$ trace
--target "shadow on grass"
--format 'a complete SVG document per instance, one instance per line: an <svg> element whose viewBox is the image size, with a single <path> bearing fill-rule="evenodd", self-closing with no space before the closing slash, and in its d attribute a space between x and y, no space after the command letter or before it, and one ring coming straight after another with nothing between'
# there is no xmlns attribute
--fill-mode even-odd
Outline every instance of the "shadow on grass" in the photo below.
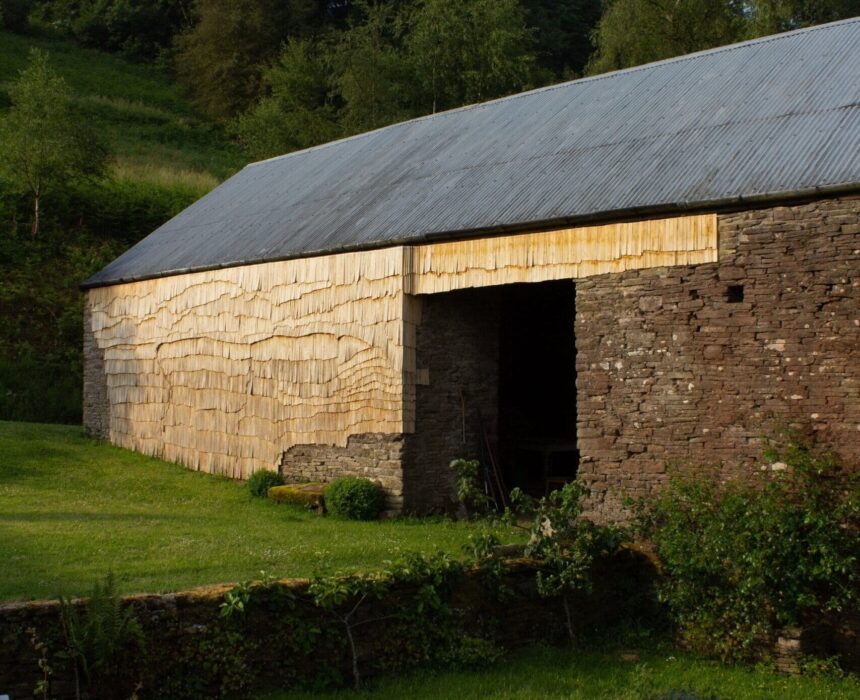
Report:
<svg viewBox="0 0 860 700"><path fill-rule="evenodd" d="M146 521L152 523L164 522L173 524L186 523L193 525L199 522L199 515L189 515L167 514L159 515L136 512L122 513L88 512L58 512L54 511L34 512L8 512L0 512L0 522L28 522L32 523L45 522L137 522ZM284 523L304 523L306 519L295 514L285 513L277 518Z"/></svg>

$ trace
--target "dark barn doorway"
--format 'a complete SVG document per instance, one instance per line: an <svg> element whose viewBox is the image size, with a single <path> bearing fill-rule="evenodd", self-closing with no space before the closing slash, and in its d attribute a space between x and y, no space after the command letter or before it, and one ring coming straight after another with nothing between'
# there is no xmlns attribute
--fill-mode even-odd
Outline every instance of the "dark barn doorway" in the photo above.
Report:
<svg viewBox="0 0 860 700"><path fill-rule="evenodd" d="M575 290L573 280L509 285L502 288L500 328L498 442L499 460L507 489L518 487L533 495L540 496L576 477L579 456L576 447L576 395Z"/></svg>

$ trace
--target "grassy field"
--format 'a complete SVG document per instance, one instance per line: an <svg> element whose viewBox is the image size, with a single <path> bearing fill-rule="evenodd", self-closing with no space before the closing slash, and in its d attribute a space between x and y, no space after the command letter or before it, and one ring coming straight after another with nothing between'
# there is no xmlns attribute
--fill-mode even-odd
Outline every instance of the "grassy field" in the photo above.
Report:
<svg viewBox="0 0 860 700"><path fill-rule="evenodd" d="M552 648L534 648L485 669L469 671L417 672L400 677L381 679L362 693L346 690L328 693L279 693L262 696L267 700L333 700L337 699L412 700L454 698L461 700L503 699L512 700L564 699L570 700L713 700L856 700L860 695L860 685L855 678L821 677L787 677L768 670L726 666L678 653L643 653L636 661L625 661L619 651L605 652L572 651Z"/></svg>
<svg viewBox="0 0 860 700"><path fill-rule="evenodd" d="M157 592L210 583L238 581L258 577L261 570L281 577L306 577L321 569L371 569L408 551L446 551L457 555L472 529L468 524L441 521L404 519L378 522L350 522L317 516L301 509L250 498L245 484L200 473L91 440L78 427L0 422L0 561L5 562L0 582L0 599L53 597L60 593L81 595L112 570L122 592Z"/></svg>
<svg viewBox="0 0 860 700"><path fill-rule="evenodd" d="M35 47L48 53L53 66L65 79L74 93L80 109L107 140L114 159L112 170L114 177L192 189L200 195L242 166L246 160L239 150L227 140L222 129L196 114L168 75L150 66L132 63L119 57L80 47L69 41L37 36L23 36L0 31L0 112L8 104L7 87L25 66L30 49Z"/></svg>

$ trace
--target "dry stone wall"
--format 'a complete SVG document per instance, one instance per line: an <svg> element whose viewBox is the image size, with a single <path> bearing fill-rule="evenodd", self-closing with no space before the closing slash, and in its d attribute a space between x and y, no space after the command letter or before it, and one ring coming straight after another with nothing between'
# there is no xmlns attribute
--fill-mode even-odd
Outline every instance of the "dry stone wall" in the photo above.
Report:
<svg viewBox="0 0 860 700"><path fill-rule="evenodd" d="M423 379L416 388L415 433L406 436L403 466L404 477L404 503L407 510L419 512L451 510L456 504L455 477L448 464L455 458L478 459L482 452L482 432L485 428L491 435L496 431L498 396L500 299L499 288L466 290L422 297L421 323L417 331L417 375Z"/></svg>
<svg viewBox="0 0 860 700"><path fill-rule="evenodd" d="M88 697L191 698L251 697L269 691L348 684L351 677L351 659L343 624L330 612L315 606L308 592L308 580L285 580L255 590L244 608L225 618L221 606L231 586L223 585L157 595L135 595L122 598L122 604L132 608L143 630L143 649L130 645L117 649L113 659L120 674L113 685ZM362 678L394 673L425 663L429 651L438 659L457 650L447 648L452 639L483 640L482 648L515 649L531 644L567 639L559 600L539 597L535 582L535 562L511 559L502 569L500 578L486 576L484 571L468 570L439 591L451 615L423 608L423 624L403 623L404 614L414 615L421 598L417 585L397 584L377 598L368 599L353 610L352 624ZM63 700L76 698L74 672L68 657L58 601L0 602L0 694L19 700L47 697ZM641 603L650 600L654 573L646 560L625 553L596 566L594 592L570 599L577 636L604 630L632 614L642 614ZM49 674L39 667L40 652L33 648L34 640L44 646ZM347 599L337 612L344 615L356 603ZM502 603L497 596L500 584L507 590ZM49 682L43 693L35 688L43 679Z"/></svg>
<svg viewBox="0 0 860 700"><path fill-rule="evenodd" d="M808 426L847 463L860 464L860 198L853 197L719 215L720 263L691 266L666 267L603 275L577 281L576 324L579 445L582 459L580 472L592 487L595 512L606 518L624 517L621 495L642 496L655 491L667 478L667 465L718 465L726 477L761 467L763 437L789 422Z"/></svg>
<svg viewBox="0 0 860 700"><path fill-rule="evenodd" d="M349 436L346 446L306 444L293 446L283 454L279 468L280 472L288 482L329 482L338 477L362 477L370 479L383 487L386 493L386 510L393 513L401 510L403 503L403 484L401 464L403 445L403 435L375 434L371 433Z"/></svg>

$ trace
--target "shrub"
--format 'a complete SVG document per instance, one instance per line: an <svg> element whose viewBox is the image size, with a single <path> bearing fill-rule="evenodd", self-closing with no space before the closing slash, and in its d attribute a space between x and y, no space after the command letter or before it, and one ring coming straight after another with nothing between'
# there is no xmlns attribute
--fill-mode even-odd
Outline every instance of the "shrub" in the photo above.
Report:
<svg viewBox="0 0 860 700"><path fill-rule="evenodd" d="M456 473L457 496L459 501L469 514L475 514L486 513L492 504L492 500L483 487L480 470L481 466L479 460L454 459L449 466Z"/></svg>
<svg viewBox="0 0 860 700"><path fill-rule="evenodd" d="M284 485L284 479L279 473L263 469L253 473L248 480L248 485L251 495L264 498L268 496L268 491L270 487Z"/></svg>
<svg viewBox="0 0 860 700"><path fill-rule="evenodd" d="M525 516L532 520L528 528L528 541L524 550L524 555L541 562L536 578L538 592L542 597L561 598L568 633L572 642L576 641L575 626L569 601L572 595L592 592L595 561L615 555L628 535L617 526L601 526L583 517L584 499L590 495L588 488L579 480L566 483L562 489L553 491L536 501L515 487L510 496L512 507L506 514L512 525Z"/></svg>
<svg viewBox="0 0 860 700"><path fill-rule="evenodd" d="M344 477L332 481L325 490L325 501L327 509L333 514L356 520L371 520L377 518L384 505L385 499L384 494L378 486L368 479L356 477Z"/></svg>
<svg viewBox="0 0 860 700"><path fill-rule="evenodd" d="M757 642L771 637L778 628L802 624L804 617L823 611L841 612L857 604L860 587L860 553L856 542L860 528L860 477L843 469L832 457L816 452L810 444L795 441L782 451L767 454L772 465L763 467L755 480L718 485L714 480L701 477L674 477L666 489L650 502L640 502L638 518L642 533L653 541L665 573L659 592L690 643L703 652L719 655L724 660L752 659L757 655Z"/></svg>

